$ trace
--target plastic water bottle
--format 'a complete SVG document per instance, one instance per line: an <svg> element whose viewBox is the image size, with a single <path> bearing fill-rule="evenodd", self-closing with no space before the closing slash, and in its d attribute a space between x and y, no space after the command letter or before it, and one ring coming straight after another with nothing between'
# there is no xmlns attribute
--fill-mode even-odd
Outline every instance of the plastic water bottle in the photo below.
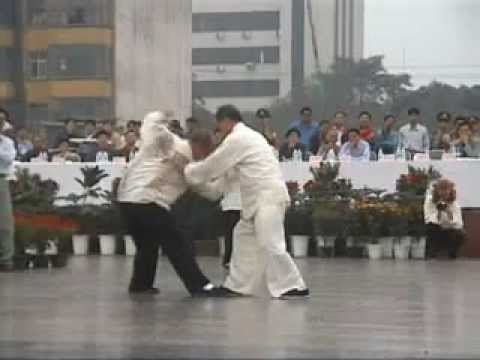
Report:
<svg viewBox="0 0 480 360"><path fill-rule="evenodd" d="M378 161L380 161L384 160L384 154L382 148L380 147L378 154Z"/></svg>

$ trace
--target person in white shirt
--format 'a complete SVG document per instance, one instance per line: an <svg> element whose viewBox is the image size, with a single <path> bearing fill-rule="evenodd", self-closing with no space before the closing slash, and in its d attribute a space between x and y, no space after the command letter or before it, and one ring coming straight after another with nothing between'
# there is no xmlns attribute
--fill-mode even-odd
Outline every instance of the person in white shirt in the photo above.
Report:
<svg viewBox="0 0 480 360"><path fill-rule="evenodd" d="M456 258L460 247L464 241L465 237L463 229L463 222L461 209L456 199L456 194L455 185L447 179L441 179L435 183L427 193L424 205L424 215L427 228L427 237L426 252L428 258L435 258L441 251L445 250L450 258Z"/></svg>
<svg viewBox="0 0 480 360"><path fill-rule="evenodd" d="M408 160L413 159L416 153L424 153L430 150L430 139L429 135L428 130L425 126L421 125L419 120L420 114L420 110L416 108L412 108L408 110L409 124L405 125L399 129L399 148L405 150L407 154Z"/></svg>
<svg viewBox="0 0 480 360"><path fill-rule="evenodd" d="M13 261L14 251L14 227L13 212L9 184L7 178L11 173L14 160L16 156L16 152L14 142L0 131L0 272L13 271L14 269ZM5 120L0 116L0 129L3 129Z"/></svg>
<svg viewBox="0 0 480 360"><path fill-rule="evenodd" d="M349 141L342 145L340 152L340 159L344 159L347 158L353 161L370 161L370 155L371 155L369 143L361 139L360 135L360 131L357 129L350 129L348 135Z"/></svg>
<svg viewBox="0 0 480 360"><path fill-rule="evenodd" d="M210 155L202 161L186 165L185 174L188 182L195 186L224 178L230 171L235 170L238 175L242 204L242 213L241 218L234 231L234 247L229 274L222 288L226 297L233 296L252 295L261 281L266 277L267 287L272 297L277 298L305 297L309 295L309 291L298 269L286 249L284 225L285 212L290 200L285 182L282 177L280 166L264 136L243 124L241 113L233 106L227 105L219 108L216 115L217 128L223 139L221 145Z"/></svg>
<svg viewBox="0 0 480 360"><path fill-rule="evenodd" d="M157 266L158 254L160 245L177 273L192 296L214 296L217 289L201 271L194 257L192 244L182 236L170 211L172 205L186 191L188 186L184 177L184 168L192 159L192 150L189 143L175 135L167 128L168 124L165 115L160 112L152 112L145 117L141 130L142 144L137 155L129 165L118 187L117 199L129 231L133 237L137 250L134 263L134 269L129 289L131 293L157 294L159 290L153 287ZM197 189L202 195L210 196L214 199L219 199L222 194L214 192L212 188Z"/></svg>

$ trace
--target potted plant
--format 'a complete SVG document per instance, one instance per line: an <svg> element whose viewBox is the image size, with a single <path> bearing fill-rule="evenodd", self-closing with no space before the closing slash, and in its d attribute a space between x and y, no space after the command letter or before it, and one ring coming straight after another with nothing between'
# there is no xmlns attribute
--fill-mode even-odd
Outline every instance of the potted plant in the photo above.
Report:
<svg viewBox="0 0 480 360"><path fill-rule="evenodd" d="M309 244L312 233L311 213L309 205L309 200L304 192L299 191L298 183L291 183L287 183L291 199L291 206L286 210L285 224L286 232L290 240L290 247L293 257L307 257Z"/></svg>
<svg viewBox="0 0 480 360"><path fill-rule="evenodd" d="M73 247L73 251L75 255L87 255L89 250L89 244L90 238L98 233L98 223L105 214L104 210L99 203L108 201L110 196L109 192L102 189L100 182L109 176L105 171L96 166L94 167L88 166L81 168L82 178L75 178L75 180L81 187L83 191L79 194L72 193L60 199L68 204L65 210L69 212L76 218L80 225L79 233L73 235L72 239Z"/></svg>
<svg viewBox="0 0 480 360"><path fill-rule="evenodd" d="M33 267L40 268L48 267L50 264L55 267L62 267L66 266L68 258L67 254L64 250L64 242L78 229L78 225L75 221L57 214L28 214L17 212L14 214L15 220L15 225L17 230L16 239L18 251L29 256L29 261L33 262ZM48 253L49 247L52 243L55 247L56 251Z"/></svg>

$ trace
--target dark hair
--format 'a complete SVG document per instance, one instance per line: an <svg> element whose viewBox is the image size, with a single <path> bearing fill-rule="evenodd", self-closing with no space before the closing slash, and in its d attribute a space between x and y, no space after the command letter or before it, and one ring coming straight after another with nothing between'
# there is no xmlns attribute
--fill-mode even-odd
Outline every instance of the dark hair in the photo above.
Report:
<svg viewBox="0 0 480 360"><path fill-rule="evenodd" d="M348 135L350 135L352 133L357 133L355 134L360 135L360 133L359 129L355 128L353 128L348 131Z"/></svg>
<svg viewBox="0 0 480 360"><path fill-rule="evenodd" d="M242 116L240 112L235 106L231 105L225 105L220 107L217 111L216 116L216 121L219 122L225 119L226 118L228 118L234 122L243 122L243 120Z"/></svg>
<svg viewBox="0 0 480 360"><path fill-rule="evenodd" d="M384 118L384 122L391 118L396 119L396 117L392 114L387 114Z"/></svg>
<svg viewBox="0 0 480 360"><path fill-rule="evenodd" d="M271 114L270 113L267 109L263 108L261 108L257 110L256 115L257 118L261 118L262 119L267 118L271 118Z"/></svg>
<svg viewBox="0 0 480 360"><path fill-rule="evenodd" d="M304 107L300 110L300 114L303 115L308 112L311 113L313 113L312 109L309 107Z"/></svg>
<svg viewBox="0 0 480 360"><path fill-rule="evenodd" d="M366 111L362 111L358 116L359 120L362 116L367 116L371 121L372 119L372 114L370 112Z"/></svg>
<svg viewBox="0 0 480 360"><path fill-rule="evenodd" d="M100 136L105 135L107 137L109 137L109 135L105 130L101 130L99 131L95 134L95 138L98 139Z"/></svg>
<svg viewBox="0 0 480 360"><path fill-rule="evenodd" d="M459 129L465 126L468 126L471 130L471 125L469 121L465 120L463 121L462 121L457 124L457 128Z"/></svg>
<svg viewBox="0 0 480 360"><path fill-rule="evenodd" d="M409 117L411 115L420 115L420 110L418 108L414 107L413 107L409 109L408 108L408 113Z"/></svg>
<svg viewBox="0 0 480 360"><path fill-rule="evenodd" d="M459 124L458 123L466 122L467 120L467 118L466 117L462 115L459 115L455 117L455 123Z"/></svg>
<svg viewBox="0 0 480 360"><path fill-rule="evenodd" d="M438 122L447 120L446 121L450 122L452 117L450 113L444 111L437 114L437 120Z"/></svg>
<svg viewBox="0 0 480 360"><path fill-rule="evenodd" d="M287 139L292 133L295 133L299 136L297 137L301 137L301 132L296 127L289 129L286 134Z"/></svg>
<svg viewBox="0 0 480 360"><path fill-rule="evenodd" d="M5 109L4 108L0 108L0 113L4 114L5 116L5 121L10 122L10 116L9 112Z"/></svg>
<svg viewBox="0 0 480 360"><path fill-rule="evenodd" d="M134 125L132 126L138 126L138 121L134 120L131 120L127 122L127 127Z"/></svg>
<svg viewBox="0 0 480 360"><path fill-rule="evenodd" d="M334 114L334 118L335 117L340 114L341 114L345 117L347 117L347 113L345 111L341 110L338 111L337 110Z"/></svg>

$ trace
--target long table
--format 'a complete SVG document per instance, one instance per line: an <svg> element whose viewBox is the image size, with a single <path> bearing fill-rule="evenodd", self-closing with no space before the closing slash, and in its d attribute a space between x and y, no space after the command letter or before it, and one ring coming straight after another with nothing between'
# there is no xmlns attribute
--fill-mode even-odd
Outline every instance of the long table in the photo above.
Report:
<svg viewBox="0 0 480 360"><path fill-rule="evenodd" d="M480 192L477 187L480 183L480 160L443 160L441 161L418 161L414 162L396 161L362 162L343 162L340 167L340 177L351 179L355 188L362 188L366 186L385 190L391 192L395 190L395 183L401 174L406 174L408 170L408 165L425 168L432 166L445 177L456 183L460 205L464 208L480 208ZM81 193L81 187L74 178L81 178L81 168L88 166L98 166L110 176L102 180L100 186L106 190L110 190L112 180L117 177L122 177L126 164L115 163L15 163L16 168L27 168L32 173L38 174L44 179L52 179L60 185L59 196L65 196L71 193ZM310 164L301 162L283 162L281 166L285 181L296 181L304 183L311 179Z"/></svg>

